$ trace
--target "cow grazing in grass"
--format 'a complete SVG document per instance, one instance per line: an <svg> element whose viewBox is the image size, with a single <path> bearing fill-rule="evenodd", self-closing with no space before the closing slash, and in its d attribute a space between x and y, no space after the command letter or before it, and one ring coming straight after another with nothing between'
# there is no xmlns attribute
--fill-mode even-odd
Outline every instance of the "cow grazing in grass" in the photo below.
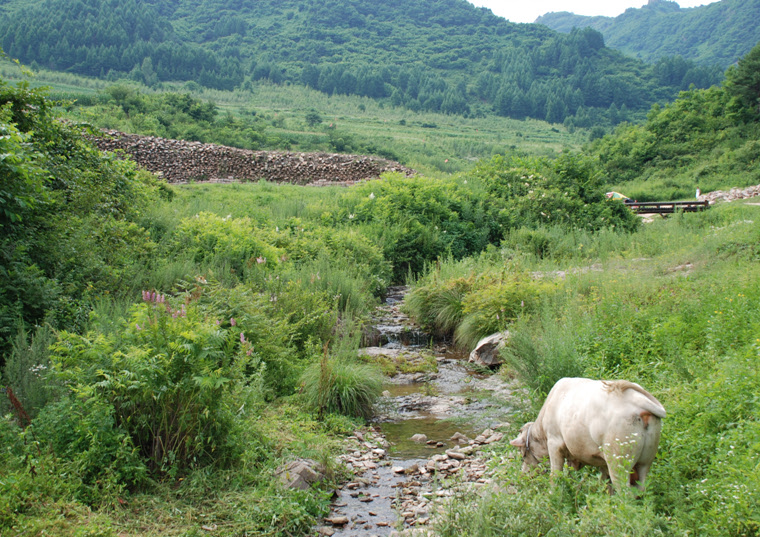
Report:
<svg viewBox="0 0 760 537"><path fill-rule="evenodd" d="M580 378L563 378L556 383L550 392L536 420L523 426L518 436L510 444L520 448L523 458L523 470L536 465L548 455L552 473L561 472L566 461L576 469L583 465L599 466L610 479L615 490L624 484L634 485L643 490L646 477L657 452L665 410L658 400L638 384L624 380L603 381Z"/></svg>

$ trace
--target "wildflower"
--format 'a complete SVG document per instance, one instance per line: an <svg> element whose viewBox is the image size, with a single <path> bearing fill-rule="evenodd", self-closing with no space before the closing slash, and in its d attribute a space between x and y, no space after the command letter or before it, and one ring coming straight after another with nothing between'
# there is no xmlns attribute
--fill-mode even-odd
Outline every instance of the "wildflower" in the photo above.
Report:
<svg viewBox="0 0 760 537"><path fill-rule="evenodd" d="M241 343L245 343L245 337L243 332L241 332L240 335L240 341Z"/></svg>
<svg viewBox="0 0 760 537"><path fill-rule="evenodd" d="M355 218L355 215L351 213L348 216L349 219L351 220Z"/></svg>
<svg viewBox="0 0 760 537"><path fill-rule="evenodd" d="M232 316L230 319L230 324L232 327L236 326L236 321Z"/></svg>
<svg viewBox="0 0 760 537"><path fill-rule="evenodd" d="M262 264L266 263L266 258L262 256L258 257L256 259L257 264Z"/></svg>
<svg viewBox="0 0 760 537"><path fill-rule="evenodd" d="M371 194L370 192L369 198L370 200L374 200L375 198L375 196L373 192Z"/></svg>
<svg viewBox="0 0 760 537"><path fill-rule="evenodd" d="M137 322L136 325L135 324L137 330L140 331L141 329L140 325Z"/></svg>

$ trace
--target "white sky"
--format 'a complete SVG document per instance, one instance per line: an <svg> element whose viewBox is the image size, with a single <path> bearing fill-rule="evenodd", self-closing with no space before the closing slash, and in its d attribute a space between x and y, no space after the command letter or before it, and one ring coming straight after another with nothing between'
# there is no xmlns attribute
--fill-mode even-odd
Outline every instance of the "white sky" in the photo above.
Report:
<svg viewBox="0 0 760 537"><path fill-rule="evenodd" d="M623 13L627 8L632 7L638 8L646 4L647 0L468 0L478 7L486 7L492 10L494 14L505 18L513 22L524 23L534 22L538 17L547 13L565 11L581 15L595 16L600 15L614 17ZM685 8L709 4L717 0L676 0L680 7Z"/></svg>

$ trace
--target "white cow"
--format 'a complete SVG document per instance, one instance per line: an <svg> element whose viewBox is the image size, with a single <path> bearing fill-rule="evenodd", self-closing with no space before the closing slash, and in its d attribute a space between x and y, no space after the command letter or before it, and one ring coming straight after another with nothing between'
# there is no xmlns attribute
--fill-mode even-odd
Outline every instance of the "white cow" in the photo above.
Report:
<svg viewBox="0 0 760 537"><path fill-rule="evenodd" d="M615 489L624 484L636 485L642 490L648 472L657 452L665 410L658 400L638 384L624 380L602 381L580 378L563 378L556 383L550 392L536 420L523 426L518 437L511 441L511 445L519 447L523 456L523 470L536 465L548 455L553 473L562 471L565 460L576 469L583 465L599 466L610 478Z"/></svg>

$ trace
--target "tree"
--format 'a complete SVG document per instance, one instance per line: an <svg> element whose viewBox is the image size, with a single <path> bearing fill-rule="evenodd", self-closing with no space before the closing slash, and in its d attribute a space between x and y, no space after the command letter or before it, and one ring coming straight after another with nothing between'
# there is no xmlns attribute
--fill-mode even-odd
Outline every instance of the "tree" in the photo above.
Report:
<svg viewBox="0 0 760 537"><path fill-rule="evenodd" d="M314 110L312 110L306 114L305 119L306 122L309 127L314 127L320 124L323 120L321 116Z"/></svg>
<svg viewBox="0 0 760 537"><path fill-rule="evenodd" d="M760 119L760 44L758 44L734 66L728 69L724 86L727 92L732 99L731 108L742 117L748 120L755 120Z"/></svg>

